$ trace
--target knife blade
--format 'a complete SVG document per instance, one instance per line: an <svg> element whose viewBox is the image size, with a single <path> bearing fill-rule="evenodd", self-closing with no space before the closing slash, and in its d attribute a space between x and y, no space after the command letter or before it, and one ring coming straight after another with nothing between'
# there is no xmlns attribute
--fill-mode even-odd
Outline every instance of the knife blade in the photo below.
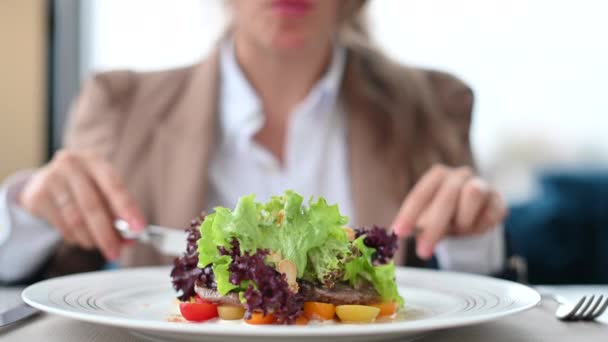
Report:
<svg viewBox="0 0 608 342"><path fill-rule="evenodd" d="M185 250L186 239L187 237L184 230L176 229L154 225L149 225L142 231L136 231L132 230L127 222L121 219L114 220L114 227L125 240L136 240L142 243L147 244L153 247L162 254L170 256L180 256Z"/></svg>
<svg viewBox="0 0 608 342"><path fill-rule="evenodd" d="M29 317L39 312L38 310L24 303L22 303L14 307L1 313L0 316L0 327L3 327L7 325L11 324Z"/></svg>

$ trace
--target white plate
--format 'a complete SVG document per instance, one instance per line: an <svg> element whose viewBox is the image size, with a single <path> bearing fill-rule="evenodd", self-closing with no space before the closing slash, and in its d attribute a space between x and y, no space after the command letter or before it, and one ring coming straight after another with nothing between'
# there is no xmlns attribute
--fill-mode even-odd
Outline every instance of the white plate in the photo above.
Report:
<svg viewBox="0 0 608 342"><path fill-rule="evenodd" d="M112 271L95 272L50 279L33 285L25 289L22 296L27 303L43 311L83 321L126 328L137 335L151 340L176 339L188 341L228 341L232 340L265 341L272 339L281 340L287 338L291 340L318 341L325 339L333 341L377 340L395 338L413 338L434 330L480 323L519 312L535 306L540 300L539 294L530 288L511 282L480 276L457 273L409 268L398 268L396 276L400 293L405 297L406 305L400 319L394 322L359 325L343 324L296 326L254 326L239 322L226 321L201 323L172 322L167 319L176 311L175 294L170 286L169 267L155 267Z"/></svg>

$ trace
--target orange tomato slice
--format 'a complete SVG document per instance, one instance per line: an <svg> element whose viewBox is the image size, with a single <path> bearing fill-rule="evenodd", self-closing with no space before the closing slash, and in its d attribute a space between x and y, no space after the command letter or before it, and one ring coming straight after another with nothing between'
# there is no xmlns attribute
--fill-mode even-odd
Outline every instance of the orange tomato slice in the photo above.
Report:
<svg viewBox="0 0 608 342"><path fill-rule="evenodd" d="M394 315L397 309L397 304L394 302L382 302L384 303L375 304L371 304L371 306L381 309L379 314L378 317L384 317Z"/></svg>
<svg viewBox="0 0 608 342"><path fill-rule="evenodd" d="M255 312L251 314L251 318L245 320L246 323L256 325L265 325L274 323L275 319L273 315L272 314L262 315L264 314L259 312Z"/></svg>
<svg viewBox="0 0 608 342"><path fill-rule="evenodd" d="M307 325L309 321L309 320L305 315L301 315L296 319L295 324L298 325Z"/></svg>
<svg viewBox="0 0 608 342"><path fill-rule="evenodd" d="M329 320L334 319L335 313L335 305L327 303L317 302L304 302L304 313L308 319L312 319Z"/></svg>

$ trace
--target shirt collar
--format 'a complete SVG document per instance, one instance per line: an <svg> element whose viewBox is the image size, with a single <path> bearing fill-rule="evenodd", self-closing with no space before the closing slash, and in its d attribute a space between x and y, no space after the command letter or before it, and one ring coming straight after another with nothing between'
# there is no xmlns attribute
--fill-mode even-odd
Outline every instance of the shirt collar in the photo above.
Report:
<svg viewBox="0 0 608 342"><path fill-rule="evenodd" d="M235 137L243 134L252 135L259 129L263 123L264 118L259 97L245 76L237 61L234 49L233 39L228 39L222 44L220 54L220 71L221 75L219 113L219 121L222 135L226 137ZM303 106L310 109L309 111L318 115L324 110L313 110L334 106L338 97L345 66L346 50L337 43L333 48L331 61L328 69L321 79L314 85L311 91L298 107Z"/></svg>

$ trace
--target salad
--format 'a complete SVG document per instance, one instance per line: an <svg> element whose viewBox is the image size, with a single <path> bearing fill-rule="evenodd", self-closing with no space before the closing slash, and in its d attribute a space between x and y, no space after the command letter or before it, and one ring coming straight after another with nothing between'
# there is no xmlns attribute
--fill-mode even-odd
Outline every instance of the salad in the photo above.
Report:
<svg viewBox="0 0 608 342"><path fill-rule="evenodd" d="M395 284L395 266L392 259L397 247L397 237L385 229L374 227L368 230L347 228L348 218L341 215L337 205L329 205L324 198L310 199L306 205L302 197L291 190L280 196L274 196L266 203L255 202L255 194L240 198L234 210L222 207L215 208L214 213L194 219L188 231L186 252L175 260L171 275L173 286L179 294L181 315L188 321L205 321L216 318L229 320L242 319L251 324L305 324L312 320L336 320L344 322L372 322L378 317L394 315L404 304Z"/></svg>

